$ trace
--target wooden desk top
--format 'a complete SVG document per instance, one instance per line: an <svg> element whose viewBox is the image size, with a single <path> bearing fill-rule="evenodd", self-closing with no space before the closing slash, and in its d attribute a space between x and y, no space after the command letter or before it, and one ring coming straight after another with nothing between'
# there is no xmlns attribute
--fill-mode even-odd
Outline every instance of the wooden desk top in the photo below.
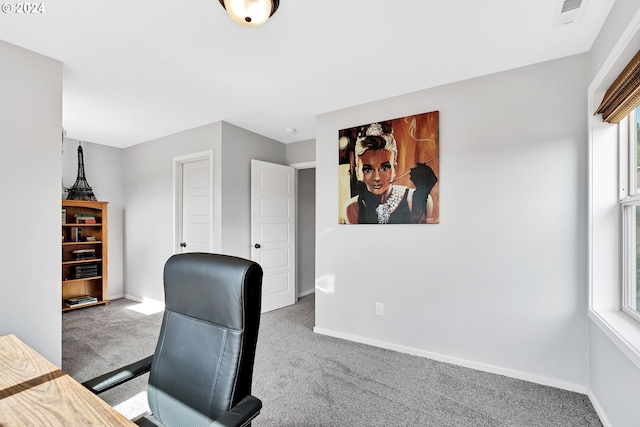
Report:
<svg viewBox="0 0 640 427"><path fill-rule="evenodd" d="M118 426L135 426L135 424L127 419L94 394L13 335L0 336L0 427L28 426L33 427L49 426L53 427Z"/></svg>

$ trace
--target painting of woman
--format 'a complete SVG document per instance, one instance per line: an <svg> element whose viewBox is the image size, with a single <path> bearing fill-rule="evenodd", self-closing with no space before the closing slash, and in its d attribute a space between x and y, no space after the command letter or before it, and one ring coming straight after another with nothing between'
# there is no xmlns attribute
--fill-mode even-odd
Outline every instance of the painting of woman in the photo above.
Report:
<svg viewBox="0 0 640 427"><path fill-rule="evenodd" d="M345 224L416 224L437 223L437 219L434 215L436 201L431 193L438 180L433 168L428 164L438 158L432 155L437 153L437 144L426 144L436 147L436 152L425 153L425 149L416 151L432 158L421 161L415 158L412 166L406 172L398 173L399 148L390 123L385 122L371 124L352 129L342 131L342 137L352 136L353 142L349 155L350 175L354 195L342 202L338 221ZM416 138L415 128L408 126L408 132L414 143L427 142L422 138ZM406 185L395 183L405 178ZM349 144L342 140L344 146L349 148ZM407 143L405 148L411 147Z"/></svg>

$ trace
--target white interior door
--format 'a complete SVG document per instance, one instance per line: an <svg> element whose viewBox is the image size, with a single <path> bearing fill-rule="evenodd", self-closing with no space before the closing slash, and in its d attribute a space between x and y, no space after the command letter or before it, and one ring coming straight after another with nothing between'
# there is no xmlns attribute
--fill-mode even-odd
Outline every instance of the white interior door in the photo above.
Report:
<svg viewBox="0 0 640 427"><path fill-rule="evenodd" d="M256 160L251 160L251 237L252 241L251 258L262 266L264 273L262 299L262 312L266 312L296 303L295 267L295 169L291 167L264 162Z"/></svg>
<svg viewBox="0 0 640 427"><path fill-rule="evenodd" d="M192 252L211 252L212 242L212 183L210 159L189 161L182 163L182 181L181 237L178 250L179 253Z"/></svg>

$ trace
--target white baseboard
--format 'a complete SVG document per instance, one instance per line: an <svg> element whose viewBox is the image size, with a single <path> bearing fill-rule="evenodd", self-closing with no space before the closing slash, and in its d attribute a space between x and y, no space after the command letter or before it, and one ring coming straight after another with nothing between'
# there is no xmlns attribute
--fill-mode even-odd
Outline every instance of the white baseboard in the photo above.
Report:
<svg viewBox="0 0 640 427"><path fill-rule="evenodd" d="M417 356L452 364L482 371L506 376L527 381L583 394L587 394L587 387L583 385L562 381L555 379L523 372L508 369L476 362L417 349L372 339L330 330L323 328L314 327L313 331L316 333L361 343Z"/></svg>
<svg viewBox="0 0 640 427"><path fill-rule="evenodd" d="M587 391L587 395L592 404L604 427L613 427L613 425L608 419L606 416L604 411L598 400L591 392L592 391Z"/></svg>
<svg viewBox="0 0 640 427"><path fill-rule="evenodd" d="M124 294L122 297L128 300L130 300L136 302L142 303L142 299L137 297L132 296L127 294Z"/></svg>

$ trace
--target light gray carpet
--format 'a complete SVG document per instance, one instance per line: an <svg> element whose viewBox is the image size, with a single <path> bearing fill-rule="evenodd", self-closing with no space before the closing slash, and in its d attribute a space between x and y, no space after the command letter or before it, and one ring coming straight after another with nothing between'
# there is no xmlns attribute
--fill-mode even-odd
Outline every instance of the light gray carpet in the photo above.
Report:
<svg viewBox="0 0 640 427"><path fill-rule="evenodd" d="M480 427L484 426L525 427L591 427L602 426L588 398L584 395L387 350L312 333L314 322L314 295L303 298L294 306L264 314L262 318L254 372L253 393L263 401L263 410L253 423L253 427L334 426L387 426ZM92 307L63 314L63 369L80 381L153 353L162 315L145 316L122 308L133 303L123 300L115 300L107 307ZM108 392L100 396L114 406L145 389L145 375L135 383ZM119 409L129 416L145 411L147 403L139 400Z"/></svg>
<svg viewBox="0 0 640 427"><path fill-rule="evenodd" d="M162 313L146 315L127 309L138 304L125 299L117 299L110 302L108 306L93 306L63 313L62 322L63 326L62 341L62 369L78 381L82 382L131 363L153 354L159 333L162 319ZM132 419L148 411L145 389L148 378L147 374L113 389L102 393L100 397L116 408L128 418ZM144 391L142 396L134 397Z"/></svg>

